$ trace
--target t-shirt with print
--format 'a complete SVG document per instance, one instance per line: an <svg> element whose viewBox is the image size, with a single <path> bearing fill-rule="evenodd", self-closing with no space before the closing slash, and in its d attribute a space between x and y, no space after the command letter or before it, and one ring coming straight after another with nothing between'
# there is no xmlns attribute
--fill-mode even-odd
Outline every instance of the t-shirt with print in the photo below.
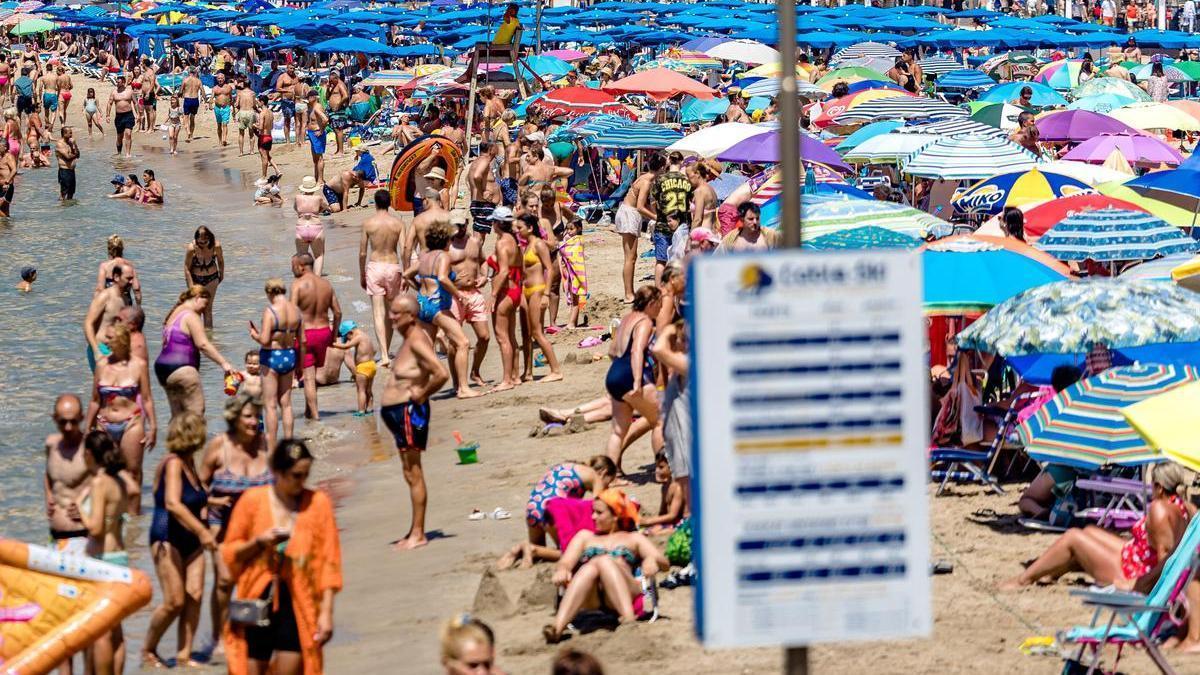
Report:
<svg viewBox="0 0 1200 675"><path fill-rule="evenodd" d="M651 197L655 203L657 211L656 231L666 234L670 234L670 229L666 222L667 216L671 214L682 214L685 220L691 209L690 202L693 190L690 180L682 172L672 171L663 174L656 178L651 189Z"/></svg>

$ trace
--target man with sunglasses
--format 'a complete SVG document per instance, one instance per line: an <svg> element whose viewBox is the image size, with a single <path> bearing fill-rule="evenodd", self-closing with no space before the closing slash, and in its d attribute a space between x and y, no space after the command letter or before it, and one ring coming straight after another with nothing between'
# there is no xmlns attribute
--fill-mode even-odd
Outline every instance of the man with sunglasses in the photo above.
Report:
<svg viewBox="0 0 1200 675"><path fill-rule="evenodd" d="M45 440L46 468L44 483L46 506L51 538L58 550L81 554L85 554L88 532L79 512L76 500L92 476L84 457L83 436L83 412L80 400L74 394L62 394L56 401L52 417L58 429L57 433L49 435Z"/></svg>

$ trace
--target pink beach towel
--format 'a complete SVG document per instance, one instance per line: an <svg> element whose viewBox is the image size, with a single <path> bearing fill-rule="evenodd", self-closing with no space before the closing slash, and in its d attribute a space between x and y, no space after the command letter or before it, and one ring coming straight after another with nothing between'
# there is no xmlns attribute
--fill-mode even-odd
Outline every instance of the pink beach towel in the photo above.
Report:
<svg viewBox="0 0 1200 675"><path fill-rule="evenodd" d="M559 549L565 551L571 540L578 533L584 530L595 532L595 525L592 517L593 499L584 499L564 497L559 497L548 500L545 505L546 519L548 523L553 524L558 535Z"/></svg>

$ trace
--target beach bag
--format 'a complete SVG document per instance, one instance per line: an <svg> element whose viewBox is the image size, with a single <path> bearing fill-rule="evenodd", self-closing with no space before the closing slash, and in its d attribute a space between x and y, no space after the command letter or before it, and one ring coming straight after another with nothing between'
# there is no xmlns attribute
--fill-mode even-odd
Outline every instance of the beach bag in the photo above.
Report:
<svg viewBox="0 0 1200 675"><path fill-rule="evenodd" d="M257 599L231 599L229 603L229 619L232 623L247 627L266 627L270 625L270 613L275 602L276 586L279 581L279 574L283 556L279 554L279 560L273 571L273 577L266 597Z"/></svg>
<svg viewBox="0 0 1200 675"><path fill-rule="evenodd" d="M692 533L690 519L682 520L667 540L664 553L672 566L686 566L692 560Z"/></svg>

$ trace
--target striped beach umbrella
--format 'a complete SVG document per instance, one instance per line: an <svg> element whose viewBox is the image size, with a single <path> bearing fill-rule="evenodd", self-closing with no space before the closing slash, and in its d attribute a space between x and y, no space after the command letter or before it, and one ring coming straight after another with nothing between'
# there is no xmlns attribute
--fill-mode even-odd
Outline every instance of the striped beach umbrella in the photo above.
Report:
<svg viewBox="0 0 1200 675"><path fill-rule="evenodd" d="M999 130L1010 131L1017 129L1017 119L1022 112L1026 112L1024 108L1006 103L969 102L968 107L972 120Z"/></svg>
<svg viewBox="0 0 1200 675"><path fill-rule="evenodd" d="M1147 213L1109 208L1068 216L1039 238L1035 246L1060 260L1080 262L1086 260L1104 262L1146 260L1160 256L1195 252L1200 245L1196 240L1184 234L1181 229Z"/></svg>
<svg viewBox="0 0 1200 675"><path fill-rule="evenodd" d="M941 56L934 56L918 60L917 62L927 76L932 76L938 79L943 74L962 69L962 64L956 60Z"/></svg>
<svg viewBox="0 0 1200 675"><path fill-rule="evenodd" d="M917 119L959 117L968 117L966 110L942 101L927 98L908 96L900 96L869 101L856 106L835 118L838 125L872 122L890 119Z"/></svg>
<svg viewBox="0 0 1200 675"><path fill-rule="evenodd" d="M881 81L890 81L889 77L876 70L858 66L852 66L834 69L819 79L815 84L827 91L832 91L833 86L838 82L843 82L850 84L866 80Z"/></svg>
<svg viewBox="0 0 1200 675"><path fill-rule="evenodd" d="M895 133L906 134L926 134L936 136L954 136L968 134L978 134L998 138L1006 138L1009 134L1003 130L965 118L948 118L932 122L901 127L897 129Z"/></svg>
<svg viewBox="0 0 1200 675"><path fill-rule="evenodd" d="M902 54L899 50L891 46L877 42L868 41L849 46L835 53L830 60L830 64L838 64L844 61L866 57L894 59Z"/></svg>
<svg viewBox="0 0 1200 675"><path fill-rule="evenodd" d="M547 140L551 142L570 142L581 141L588 145L613 149L663 149L683 138L682 133L658 124L632 121L623 117L607 114L594 114L581 117L558 129Z"/></svg>
<svg viewBox="0 0 1200 675"><path fill-rule="evenodd" d="M915 153L902 166L904 172L914 176L947 180L982 179L1002 173L1030 170L1038 160L1026 150L1006 139L990 137L977 134L968 134L961 136L949 137L936 140Z"/></svg>
<svg viewBox="0 0 1200 675"><path fill-rule="evenodd" d="M1061 391L1019 426L1018 431L1025 444L1025 451L1035 460L1092 470L1109 465L1137 465L1161 461L1163 457L1129 425L1121 409L1200 379L1200 374L1192 367L1147 363L1113 368L1083 380Z"/></svg>
<svg viewBox="0 0 1200 675"><path fill-rule="evenodd" d="M817 109L817 105L812 106L809 111L811 124L819 128L823 128L834 125L843 123L838 120L841 116L857 107L871 101L892 98L915 98L908 92L891 89L866 89L823 102L819 104L820 112L814 115L813 111Z"/></svg>
<svg viewBox="0 0 1200 675"><path fill-rule="evenodd" d="M956 194L952 202L955 209L962 213L977 215L989 215L1001 212L1008 206L1017 207L1033 203L1040 203L1054 198L1094 191L1088 184L1060 174L1043 172L1034 168L1027 171L1006 173L982 180Z"/></svg>
<svg viewBox="0 0 1200 675"><path fill-rule="evenodd" d="M777 96L779 92L779 78L764 78L750 83L743 87L742 94L748 97L756 97L760 96L771 97ZM797 81L797 96L806 101L823 100L829 93L812 83Z"/></svg>
<svg viewBox="0 0 1200 675"><path fill-rule="evenodd" d="M893 132L872 137L861 142L857 147L842 156L845 161L855 163L899 163L938 140L938 136L929 134L907 133L897 133Z"/></svg>
<svg viewBox="0 0 1200 675"><path fill-rule="evenodd" d="M972 89L989 87L995 84L995 80L976 70L970 69L957 69L940 75L936 81L936 88L941 89Z"/></svg>
<svg viewBox="0 0 1200 675"><path fill-rule="evenodd" d="M1032 80L1061 91L1069 90L1078 86L1083 60L1058 60L1042 66Z"/></svg>

